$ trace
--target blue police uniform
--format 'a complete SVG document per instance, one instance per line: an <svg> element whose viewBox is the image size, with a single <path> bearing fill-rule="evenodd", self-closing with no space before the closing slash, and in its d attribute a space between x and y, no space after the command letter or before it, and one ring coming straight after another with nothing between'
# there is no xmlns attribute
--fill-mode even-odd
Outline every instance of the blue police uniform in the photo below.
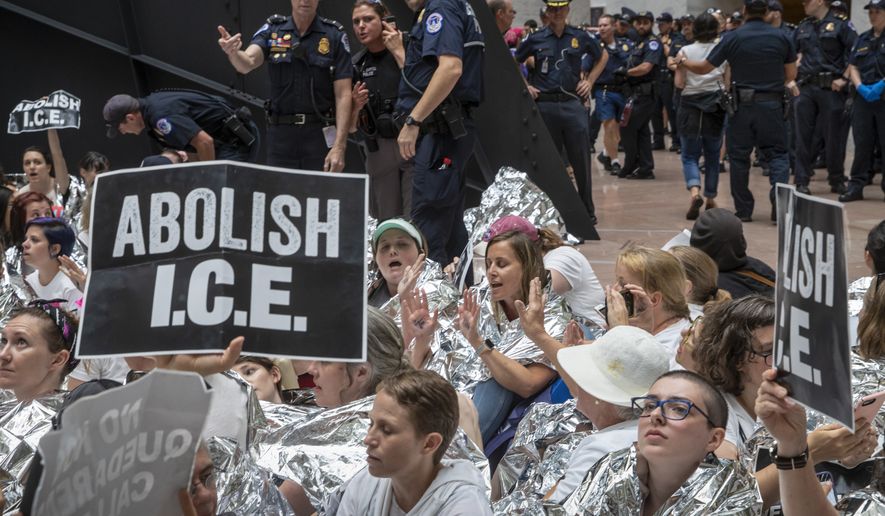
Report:
<svg viewBox="0 0 885 516"><path fill-rule="evenodd" d="M439 107L421 123L421 133L417 142L412 177L411 218L428 239L429 258L440 263L448 263L453 257L461 254L467 243L467 233L463 223L465 166L475 146L475 126L470 116L470 109L482 102L483 92L482 75L484 40L472 7L464 0L428 0L411 29L396 110L403 118L409 114L420 99L428 85L437 66L437 57L444 55L459 57L462 62L462 74L446 101L441 106L446 105L448 110L462 117L463 134L453 134L452 130L457 124L447 124Z"/></svg>
<svg viewBox="0 0 885 516"><path fill-rule="evenodd" d="M863 199L863 188L868 184L873 161L874 148L878 142L880 148L885 149L885 102L880 94L875 100L866 100L861 94L855 97L852 119L852 127L855 146L854 159L850 172L850 178L846 192L838 197L841 202L849 202ZM860 76L862 87L876 85L885 79L885 34L881 34L877 37L872 29L858 36L849 59L849 64L856 68ZM885 9L885 0L872 0L866 7ZM885 180L883 180L882 189L885 193Z"/></svg>
<svg viewBox="0 0 885 516"><path fill-rule="evenodd" d="M594 63L598 62L602 55L602 48L599 41L580 29L566 25L558 37L553 30L546 27L532 34L522 42L515 55L517 61L521 63L534 56L534 67L529 74L529 83L540 91L536 100L539 110L557 149L564 147L575 176L579 194L592 219L596 219L592 197L592 188L588 148L589 130L587 112L575 90L581 79L582 68L592 69Z"/></svg>
<svg viewBox="0 0 885 516"><path fill-rule="evenodd" d="M844 163L845 155L843 114L846 97L845 91L832 91L832 82L843 78L847 68L849 54L857 36L851 23L845 16L830 10L822 20L812 17L807 18L800 23L793 36L797 53L802 55L799 66L797 82L801 92L794 102L794 113L796 124L796 185L807 193L815 153L812 147L816 124L823 124L822 130L826 147L826 158L829 181L833 190L840 193L844 188Z"/></svg>
<svg viewBox="0 0 885 516"><path fill-rule="evenodd" d="M671 137L671 145L670 150L676 152L680 147L680 141L676 119L676 107L674 103L675 76L667 65L667 58L675 45L680 45L683 38L681 34L671 30L667 35L657 35L664 50L662 57L658 78L658 88L656 92L656 104L652 119L653 133L653 149L661 149L665 148L664 135L666 129L663 117L664 109L667 112ZM659 18L659 22L663 19Z"/></svg>
<svg viewBox="0 0 885 516"><path fill-rule="evenodd" d="M335 106L334 81L352 78L351 54L347 37L340 23L316 16L304 35L300 34L292 18L274 14L252 37L251 43L262 47L271 82L271 95L268 111L268 163L274 165L310 170L322 170L328 150L322 128L335 124Z"/></svg>
<svg viewBox="0 0 885 516"><path fill-rule="evenodd" d="M724 34L720 42L707 57L707 61L717 67L728 61L731 67L733 88L737 106L734 116L729 118L726 141L731 165L730 183L737 216L744 221L750 221L754 207L754 198L748 187L750 164L750 154L755 146L761 151L770 165L770 200L772 204L771 214L774 219L774 184L789 182L789 162L784 114L784 98L785 64L796 62L796 53L792 43L784 32L767 24L760 18L750 18L738 29Z"/></svg>
<svg viewBox="0 0 885 516"><path fill-rule="evenodd" d="M626 69L632 69L644 63L652 63L652 68L648 73L637 77L627 77L627 87L632 105L631 113L626 126L621 126L621 141L625 154L625 163L618 177L632 179L654 179L654 161L652 151L651 133L649 129L649 123L655 108L655 95L657 78L664 51L663 46L658 38L651 32L640 39L633 48ZM646 17L654 21L654 15L647 11L641 11L636 17Z"/></svg>
<svg viewBox="0 0 885 516"><path fill-rule="evenodd" d="M225 122L232 116L236 117L236 112L223 98L195 91L171 90L156 92L138 100L148 134L164 147L192 152L196 152L189 143L201 130L213 137L216 159L250 162L254 162L259 148L257 127L251 119L239 120L256 140L249 146L227 127Z"/></svg>

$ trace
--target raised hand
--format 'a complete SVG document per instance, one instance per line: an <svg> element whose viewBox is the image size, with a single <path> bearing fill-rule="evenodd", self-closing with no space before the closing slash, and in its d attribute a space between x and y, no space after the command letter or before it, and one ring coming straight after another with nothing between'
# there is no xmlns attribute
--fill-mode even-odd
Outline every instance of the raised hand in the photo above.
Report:
<svg viewBox="0 0 885 516"><path fill-rule="evenodd" d="M480 306L476 299L475 293L470 288L465 288L463 296L464 301L458 308L458 317L456 321L456 325L463 335L475 349L483 343L479 334L478 327L479 322Z"/></svg>
<svg viewBox="0 0 885 516"><path fill-rule="evenodd" d="M219 25L218 30L220 37L217 42L227 56L233 56L239 51L242 46L242 38L240 33L231 36L225 28Z"/></svg>
<svg viewBox="0 0 885 516"><path fill-rule="evenodd" d="M220 354L201 355L193 354L163 355L153 357L157 368L195 372L201 375L206 376L228 370L235 364L241 353L245 337L240 336L231 340L227 348Z"/></svg>
<svg viewBox="0 0 885 516"><path fill-rule="evenodd" d="M401 296L405 293L415 290L418 279L423 270L425 262L425 257L424 253L420 253L416 261L411 265L406 267L400 282L397 288L397 293Z"/></svg>
<svg viewBox="0 0 885 516"><path fill-rule="evenodd" d="M533 278L530 283L530 288L527 305L520 300L516 300L515 304L523 330L528 337L533 340L541 336L546 333L544 326L544 309L546 302L545 296L543 295L539 278Z"/></svg>

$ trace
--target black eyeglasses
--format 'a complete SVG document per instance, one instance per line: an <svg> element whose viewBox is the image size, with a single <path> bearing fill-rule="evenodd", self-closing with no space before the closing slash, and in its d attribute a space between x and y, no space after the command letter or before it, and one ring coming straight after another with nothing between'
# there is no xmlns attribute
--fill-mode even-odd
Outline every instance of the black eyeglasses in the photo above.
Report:
<svg viewBox="0 0 885 516"><path fill-rule="evenodd" d="M762 358L764 363L768 366L771 366L772 364L773 351L765 353L766 352L758 352L752 349L749 352L749 359L753 360L758 357Z"/></svg>
<svg viewBox="0 0 885 516"><path fill-rule="evenodd" d="M189 493L192 498L195 495L198 488L201 485L210 490L216 489L215 488L216 473L214 469L210 467L202 472L197 481L190 486Z"/></svg>
<svg viewBox="0 0 885 516"><path fill-rule="evenodd" d="M631 403L637 417L649 417L660 406L662 415L665 419L677 421L686 419L690 413L692 407L702 414L713 427L718 427L703 410L691 401L682 399L668 399L662 400L652 397L647 396L631 398Z"/></svg>

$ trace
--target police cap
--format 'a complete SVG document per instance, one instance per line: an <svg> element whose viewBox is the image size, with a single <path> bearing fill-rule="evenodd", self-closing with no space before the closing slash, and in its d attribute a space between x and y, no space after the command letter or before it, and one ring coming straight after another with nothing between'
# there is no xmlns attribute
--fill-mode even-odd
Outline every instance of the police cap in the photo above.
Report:
<svg viewBox="0 0 885 516"><path fill-rule="evenodd" d="M768 3L768 9L771 11L783 12L783 6L779 0L769 0Z"/></svg>
<svg viewBox="0 0 885 516"><path fill-rule="evenodd" d="M768 4L767 0L744 0L744 5L747 7L757 7L755 8L766 7L767 9Z"/></svg>
<svg viewBox="0 0 885 516"><path fill-rule="evenodd" d="M547 7L553 7L555 8L567 6L570 4L571 0L544 0L544 4L545 3Z"/></svg>
<svg viewBox="0 0 885 516"><path fill-rule="evenodd" d="M674 20L673 16L668 12L664 12L659 16L657 17L656 21L660 23L665 22L673 22Z"/></svg>
<svg viewBox="0 0 885 516"><path fill-rule="evenodd" d="M885 9L885 0L870 0L864 8L865 9L869 9L873 8L878 9Z"/></svg>
<svg viewBox="0 0 885 516"><path fill-rule="evenodd" d="M650 11L646 10L643 10L638 12L632 17L631 21L634 21L638 19L645 18L653 22L655 19L654 14Z"/></svg>
<svg viewBox="0 0 885 516"><path fill-rule="evenodd" d="M103 109L103 116L107 124L107 137L112 138L116 137L119 133L118 126L124 120L126 115L139 110L139 104L138 100L131 96L126 94L118 94L110 98L106 103Z"/></svg>

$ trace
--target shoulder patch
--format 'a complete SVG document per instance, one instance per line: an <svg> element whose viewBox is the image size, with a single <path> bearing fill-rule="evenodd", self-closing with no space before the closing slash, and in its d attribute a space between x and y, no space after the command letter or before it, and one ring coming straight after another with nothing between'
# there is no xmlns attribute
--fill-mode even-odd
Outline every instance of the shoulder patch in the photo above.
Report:
<svg viewBox="0 0 885 516"><path fill-rule="evenodd" d="M342 32L342 35L341 42L345 50L350 54L351 50L348 37L346 33L347 32Z"/></svg>
<svg viewBox="0 0 885 516"><path fill-rule="evenodd" d="M172 124L165 118L161 118L156 122L155 126L158 132L164 135L168 135L172 130Z"/></svg>
<svg viewBox="0 0 885 516"><path fill-rule="evenodd" d="M650 41L648 46L651 51L656 51L660 48L660 44L657 40L654 40Z"/></svg>
<svg viewBox="0 0 885 516"><path fill-rule="evenodd" d="M856 32L856 28L852 21L850 20L847 21L847 26L852 30Z"/></svg>
<svg viewBox="0 0 885 516"><path fill-rule="evenodd" d="M270 25L268 23L264 23L253 35L253 38L257 36L259 34L267 30L268 30Z"/></svg>
<svg viewBox="0 0 885 516"><path fill-rule="evenodd" d="M433 13L427 17L425 24L426 31L430 34L436 34L441 30L443 22L443 16L439 13Z"/></svg>
<svg viewBox="0 0 885 516"><path fill-rule="evenodd" d="M344 31L344 27L342 24L335 20L327 18L321 17L317 17L321 20L320 21L333 26L339 30L340 31Z"/></svg>

